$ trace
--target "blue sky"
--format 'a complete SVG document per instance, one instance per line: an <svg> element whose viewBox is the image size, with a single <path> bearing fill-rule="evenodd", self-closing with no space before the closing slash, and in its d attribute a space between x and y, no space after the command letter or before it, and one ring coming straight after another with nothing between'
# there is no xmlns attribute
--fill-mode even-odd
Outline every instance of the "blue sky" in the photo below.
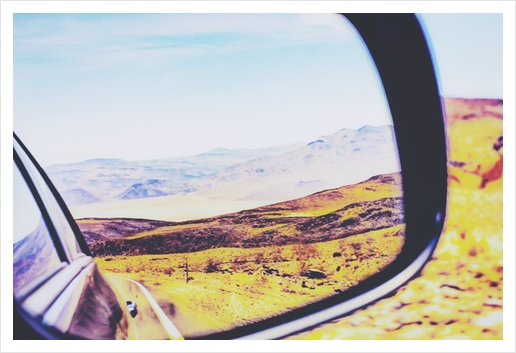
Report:
<svg viewBox="0 0 516 353"><path fill-rule="evenodd" d="M503 98L503 40L502 14L480 14L470 13L468 14L424 14L420 15L421 22L426 30L437 68L441 94L447 97L480 98Z"/></svg>
<svg viewBox="0 0 516 353"><path fill-rule="evenodd" d="M310 141L343 128L358 128L364 125L382 125L390 122L385 102L374 68L354 31L337 15L311 14L14 14L14 129L33 152L43 166L95 158L151 159L196 154L218 147L237 148L256 148L292 142ZM429 36L439 75L440 90L444 96L494 98L502 98L502 16L495 14L432 14L421 17Z"/></svg>

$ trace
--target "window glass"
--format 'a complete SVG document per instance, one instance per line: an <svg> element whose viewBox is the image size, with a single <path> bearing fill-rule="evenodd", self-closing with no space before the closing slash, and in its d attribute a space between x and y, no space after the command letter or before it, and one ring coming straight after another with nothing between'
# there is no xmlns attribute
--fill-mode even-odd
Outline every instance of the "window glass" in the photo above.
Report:
<svg viewBox="0 0 516 353"><path fill-rule="evenodd" d="M14 215L13 238L13 290L16 298L20 295L25 286L39 282L38 279L44 278L61 267L61 262L55 248L41 213L27 185L15 163L14 168Z"/></svg>
<svg viewBox="0 0 516 353"><path fill-rule="evenodd" d="M64 244L66 244L65 249L68 257L72 260L83 254L80 251L80 247L77 243L73 230L47 185L28 157L24 153L20 153L19 155L27 169L41 196L58 234Z"/></svg>

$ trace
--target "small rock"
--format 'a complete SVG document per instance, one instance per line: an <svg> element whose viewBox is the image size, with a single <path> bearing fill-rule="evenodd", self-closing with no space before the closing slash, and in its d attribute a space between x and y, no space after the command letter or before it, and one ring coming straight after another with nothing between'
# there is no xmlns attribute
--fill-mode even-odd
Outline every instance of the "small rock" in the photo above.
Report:
<svg viewBox="0 0 516 353"><path fill-rule="evenodd" d="M319 270L315 269L308 269L304 274L306 277L314 279L315 278L319 279L327 277L325 273Z"/></svg>

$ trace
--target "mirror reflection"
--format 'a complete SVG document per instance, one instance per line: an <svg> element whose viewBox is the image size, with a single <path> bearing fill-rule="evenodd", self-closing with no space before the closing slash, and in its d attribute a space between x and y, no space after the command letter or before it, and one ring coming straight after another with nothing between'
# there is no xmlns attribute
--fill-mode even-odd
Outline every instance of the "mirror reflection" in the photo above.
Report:
<svg viewBox="0 0 516 353"><path fill-rule="evenodd" d="M57 253L48 230L45 224L41 213L31 193L16 164L13 163L13 191L14 197L13 212L13 290L15 298L23 297L28 291L36 286L51 274L55 272L63 266Z"/></svg>
<svg viewBox="0 0 516 353"><path fill-rule="evenodd" d="M64 198L107 280L122 294L129 291L126 278L145 284L186 339L259 321L346 291L394 261L404 242L403 196L398 155L390 114L376 70L362 42L343 17L327 14L260 14L52 15L53 26L45 28L49 15L15 16L18 89L30 75L43 82L52 71L51 90L35 81L31 90L17 90L15 130L22 137ZM44 60L36 65L29 59L36 51ZM32 29L42 28L39 32L23 30L29 21Z"/></svg>

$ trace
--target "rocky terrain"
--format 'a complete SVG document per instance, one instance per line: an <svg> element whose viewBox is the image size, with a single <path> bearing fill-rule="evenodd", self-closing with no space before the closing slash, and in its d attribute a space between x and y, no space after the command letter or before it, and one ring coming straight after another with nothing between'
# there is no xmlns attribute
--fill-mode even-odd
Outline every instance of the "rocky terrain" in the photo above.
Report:
<svg viewBox="0 0 516 353"><path fill-rule="evenodd" d="M346 290L381 270L395 259L405 240L402 188L400 172L374 176L360 183L322 191L300 198L218 216L179 222L159 221L131 218L85 218L77 221L100 268L106 273L139 281L157 293L166 307L179 308L168 314L173 322L177 322L184 336L190 338L255 322L319 300ZM183 310L195 312L191 320L201 317L205 319L202 325L194 324L185 315L175 315Z"/></svg>

